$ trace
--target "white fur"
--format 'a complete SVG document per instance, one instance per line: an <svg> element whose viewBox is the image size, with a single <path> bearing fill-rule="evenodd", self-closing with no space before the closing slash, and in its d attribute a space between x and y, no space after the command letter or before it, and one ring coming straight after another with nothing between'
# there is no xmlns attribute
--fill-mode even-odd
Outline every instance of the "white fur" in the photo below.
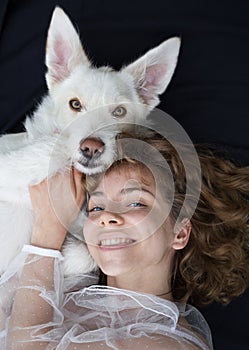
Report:
<svg viewBox="0 0 249 350"><path fill-rule="evenodd" d="M5 135L0 138L0 162L1 166L0 177L0 274L4 272L11 261L21 249L23 245L29 242L33 220L33 215L28 190L28 185L37 183L59 171L63 171L73 165L83 172L88 173L95 173L101 171L111 163L115 156L115 136L122 128L120 123L143 123L147 115L159 102L158 95L164 92L173 74L177 61L180 43L179 38L172 38L153 49L133 63L116 72L108 67L96 68L92 66L83 49L79 37L69 19L63 11L57 7L53 14L48 33L46 56L48 93L40 104L32 117L27 117L25 122L26 132L21 134L13 135ZM95 267L83 242L71 237L64 245L63 252L65 259L65 275L89 271ZM105 150L92 169L82 164L82 155L79 148L80 142L89 136L99 137L105 143ZM113 117L112 113L117 106L125 107L128 112L121 120ZM81 102L83 109L79 112L72 110L69 106L69 100L76 97Z"/></svg>

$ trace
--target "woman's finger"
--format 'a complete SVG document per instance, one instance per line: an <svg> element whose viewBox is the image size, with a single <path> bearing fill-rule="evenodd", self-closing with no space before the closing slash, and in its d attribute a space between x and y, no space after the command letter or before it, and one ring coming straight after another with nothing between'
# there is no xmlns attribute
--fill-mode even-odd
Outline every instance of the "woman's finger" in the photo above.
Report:
<svg viewBox="0 0 249 350"><path fill-rule="evenodd" d="M86 175L80 172L75 168L72 168L72 184L74 189L75 197L77 203L82 206L84 202L85 198L85 193L82 184L82 180L84 177Z"/></svg>

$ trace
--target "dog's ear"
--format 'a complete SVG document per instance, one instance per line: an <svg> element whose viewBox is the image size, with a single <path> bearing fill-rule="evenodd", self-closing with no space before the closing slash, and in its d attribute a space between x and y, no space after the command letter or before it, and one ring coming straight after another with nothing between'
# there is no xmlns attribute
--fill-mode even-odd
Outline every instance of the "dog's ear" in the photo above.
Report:
<svg viewBox="0 0 249 350"><path fill-rule="evenodd" d="M68 77L74 68L81 63L88 65L89 67L90 63L84 51L79 37L73 25L68 17L62 9L58 7L56 7L53 13L48 32L46 54L46 65L48 69L46 76L47 85L49 89L56 83Z"/></svg>
<svg viewBox="0 0 249 350"><path fill-rule="evenodd" d="M160 102L158 96L164 92L170 81L174 72L177 62L180 46L180 38L175 37L165 41L158 46L150 50L140 58L123 69L125 71L133 76L135 85L139 95L144 102L153 108Z"/></svg>

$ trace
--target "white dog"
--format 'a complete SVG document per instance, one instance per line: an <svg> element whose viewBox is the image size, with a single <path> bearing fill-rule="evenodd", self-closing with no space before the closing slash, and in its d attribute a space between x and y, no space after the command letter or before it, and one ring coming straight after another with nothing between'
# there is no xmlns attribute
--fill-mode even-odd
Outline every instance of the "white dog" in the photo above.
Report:
<svg viewBox="0 0 249 350"><path fill-rule="evenodd" d="M69 19L63 11L57 7L53 14L48 33L46 55L47 72L46 77L48 92L32 117L27 117L25 123L26 133L5 135L0 138L0 162L1 166L0 177L0 274L4 272L9 264L25 244L29 243L33 219L33 215L27 186L38 182L58 171L62 171L73 165L82 172L90 174L100 172L112 162L115 156L115 138L123 123L143 123L147 115L159 102L158 95L162 94L170 81L176 66L180 43L179 38L171 38L155 48L149 51L142 57L117 72L109 67L96 68L92 66L83 49L78 35ZM65 240L63 252L64 256L65 275L90 271L95 266L86 248L80 241L74 242Z"/></svg>

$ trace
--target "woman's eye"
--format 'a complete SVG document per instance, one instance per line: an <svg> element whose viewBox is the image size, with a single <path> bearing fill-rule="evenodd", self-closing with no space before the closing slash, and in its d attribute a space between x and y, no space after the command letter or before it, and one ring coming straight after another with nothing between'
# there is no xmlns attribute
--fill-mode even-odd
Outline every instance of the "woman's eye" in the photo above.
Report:
<svg viewBox="0 0 249 350"><path fill-rule="evenodd" d="M145 205L139 202L132 202L134 203L130 203L129 206L132 207L145 207Z"/></svg>
<svg viewBox="0 0 249 350"><path fill-rule="evenodd" d="M119 106L113 110L112 115L118 118L123 117L126 115L127 111L123 106Z"/></svg>
<svg viewBox="0 0 249 350"><path fill-rule="evenodd" d="M69 104L70 108L74 111L77 111L78 112L82 110L82 106L80 101L78 100L80 99L75 98L73 100L72 98L69 102Z"/></svg>
<svg viewBox="0 0 249 350"><path fill-rule="evenodd" d="M89 209L87 209L88 214L89 213L92 212L96 212L104 210L102 207L96 206L94 207L93 207Z"/></svg>

